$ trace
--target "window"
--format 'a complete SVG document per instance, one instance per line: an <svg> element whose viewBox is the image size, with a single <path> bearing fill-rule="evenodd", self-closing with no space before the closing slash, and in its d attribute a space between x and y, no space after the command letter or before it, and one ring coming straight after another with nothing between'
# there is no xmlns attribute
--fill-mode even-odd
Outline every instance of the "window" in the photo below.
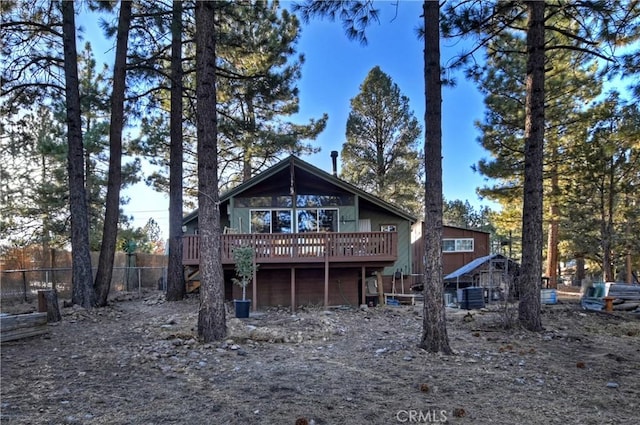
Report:
<svg viewBox="0 0 640 425"><path fill-rule="evenodd" d="M474 240L471 238L462 238L460 239L443 239L443 245L442 249L444 253L450 252L448 253L455 252L474 252Z"/></svg>
<svg viewBox="0 0 640 425"><path fill-rule="evenodd" d="M293 214L291 209L274 209L272 210L252 210L250 213L251 233L292 233L295 227L293 221ZM338 209L301 209L297 211L297 232L338 232Z"/></svg>
<svg viewBox="0 0 640 425"><path fill-rule="evenodd" d="M354 197L351 195L320 195L298 194L296 196L296 207L319 207L342 206L355 205Z"/></svg>
<svg viewBox="0 0 640 425"><path fill-rule="evenodd" d="M234 201L234 206L237 208L255 208L262 207L260 208L280 207L280 208L292 206L292 197L284 195L282 196L277 195L275 196L249 197L236 197Z"/></svg>
<svg viewBox="0 0 640 425"><path fill-rule="evenodd" d="M338 209L302 209L297 211L297 224L298 232L302 233L305 232L318 232L322 231L327 232L338 232Z"/></svg>
<svg viewBox="0 0 640 425"><path fill-rule="evenodd" d="M292 217L291 210L252 210L250 214L251 226L251 233L291 233L292 229Z"/></svg>

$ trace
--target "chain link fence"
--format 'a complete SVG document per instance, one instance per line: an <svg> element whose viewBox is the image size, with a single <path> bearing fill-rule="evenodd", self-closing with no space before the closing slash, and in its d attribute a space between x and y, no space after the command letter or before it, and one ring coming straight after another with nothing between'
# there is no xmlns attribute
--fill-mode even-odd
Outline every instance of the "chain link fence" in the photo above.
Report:
<svg viewBox="0 0 640 425"><path fill-rule="evenodd" d="M1 270L0 275L0 301L2 306L20 302L30 302L37 299L37 290L56 289L60 298L65 299L71 299L72 293L72 272L71 268L40 268L34 269ZM166 281L167 271L166 267L114 267L111 285L111 293L118 292L136 292L141 293L143 289L149 289L166 290ZM94 277L97 269L93 268Z"/></svg>

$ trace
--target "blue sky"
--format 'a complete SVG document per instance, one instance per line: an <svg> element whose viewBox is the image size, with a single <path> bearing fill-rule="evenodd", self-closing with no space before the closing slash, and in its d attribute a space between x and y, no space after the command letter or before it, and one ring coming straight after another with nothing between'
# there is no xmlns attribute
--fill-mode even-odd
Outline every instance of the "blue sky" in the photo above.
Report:
<svg viewBox="0 0 640 425"><path fill-rule="evenodd" d="M423 124L425 111L423 64L423 42L417 38L416 30L421 22L422 1L400 1L397 8L390 2L379 2L380 23L372 25L367 32L368 43L364 46L358 42L348 40L340 23L326 20L316 20L304 25L297 50L306 56L300 83L300 117L320 117L323 112L330 114L326 129L315 141L323 149L320 153L304 159L325 170L331 170L330 150L340 151L345 140L346 121L350 110L350 99L358 94L360 85L370 70L377 65L388 74L410 100L411 107L417 119ZM471 170L471 166L489 154L476 142L479 134L474 125L483 115L483 99L473 84L459 74L456 87L444 87L443 92L443 189L446 200L460 199L476 206L489 203L481 202L476 194L476 187L483 185L482 177ZM451 41L443 41L441 55L444 63L462 49Z"/></svg>
<svg viewBox="0 0 640 425"><path fill-rule="evenodd" d="M346 123L350 108L350 99L357 95L360 86L369 71L376 65L389 75L409 99L414 114L420 122L424 122L423 42L418 39L416 30L420 24L422 1L399 1L397 8L390 2L378 2L377 6L380 12L380 23L374 23L367 31L367 46L347 39L341 23L324 20L314 20L307 24L303 23L297 51L305 56L300 87L300 112L294 119L304 123L309 118L320 118L324 112L329 115L327 127L312 144L321 147L321 152L303 159L327 171L331 171L330 151L340 151L345 140ZM496 205L478 198L476 188L484 184L482 177L471 170L471 166L489 154L476 142L479 135L473 124L483 117L483 100L474 85L458 74L456 86L443 88L443 189L446 200L468 200L473 206L488 205L495 209ZM123 193L132 199L125 212L134 217L133 225L140 228L151 216L160 226L166 238L168 235L168 194L159 194L141 183ZM441 54L443 64L461 50L460 44L444 40L442 44ZM113 54L106 52L94 43L96 54ZM82 22L82 16L76 23L92 29L90 24ZM283 1L281 5L288 7L292 3Z"/></svg>

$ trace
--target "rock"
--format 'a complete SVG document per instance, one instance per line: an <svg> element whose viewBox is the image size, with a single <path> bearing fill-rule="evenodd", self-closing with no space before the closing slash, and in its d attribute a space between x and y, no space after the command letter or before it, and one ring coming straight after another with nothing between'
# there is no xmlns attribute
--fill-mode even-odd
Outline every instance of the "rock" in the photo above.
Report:
<svg viewBox="0 0 640 425"><path fill-rule="evenodd" d="M284 342L288 338L284 329L280 329L263 327L259 327L251 331L249 336L251 340L257 341L276 342Z"/></svg>
<svg viewBox="0 0 640 425"><path fill-rule="evenodd" d="M619 384L615 382L608 382L606 385L607 389L608 388L616 389L619 388Z"/></svg>

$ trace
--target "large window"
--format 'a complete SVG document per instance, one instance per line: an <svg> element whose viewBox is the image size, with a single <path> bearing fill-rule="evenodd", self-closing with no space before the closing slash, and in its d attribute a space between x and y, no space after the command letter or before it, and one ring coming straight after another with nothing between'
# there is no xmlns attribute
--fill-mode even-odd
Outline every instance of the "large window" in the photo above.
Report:
<svg viewBox="0 0 640 425"><path fill-rule="evenodd" d="M443 246L442 250L446 253L461 252L474 252L474 240L471 238L461 238L459 239L443 239Z"/></svg>
<svg viewBox="0 0 640 425"><path fill-rule="evenodd" d="M251 233L292 233L295 227L292 218L292 210L286 209L272 210L253 210L250 212L251 228ZM308 208L297 210L297 232L338 232L338 209L320 209Z"/></svg>
<svg viewBox="0 0 640 425"><path fill-rule="evenodd" d="M292 197L289 195L275 195L277 196L247 197L236 197L234 201L234 206L237 208L268 208L273 207L288 208L292 207Z"/></svg>
<svg viewBox="0 0 640 425"><path fill-rule="evenodd" d="M346 194L342 195L320 195L298 194L296 196L296 207L319 207L342 206L350 206L355 204L354 197L355 196Z"/></svg>
<svg viewBox="0 0 640 425"><path fill-rule="evenodd" d="M292 217L291 210L253 210L251 213L251 233L292 233Z"/></svg>
<svg viewBox="0 0 640 425"><path fill-rule="evenodd" d="M298 232L302 233L305 232L338 232L338 209L301 209L297 211L297 222Z"/></svg>

